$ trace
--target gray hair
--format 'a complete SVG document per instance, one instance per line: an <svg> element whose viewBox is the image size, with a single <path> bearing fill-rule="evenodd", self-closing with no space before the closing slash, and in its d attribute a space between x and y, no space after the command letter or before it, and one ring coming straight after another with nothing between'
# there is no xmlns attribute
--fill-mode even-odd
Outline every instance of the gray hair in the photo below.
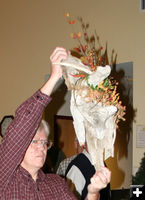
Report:
<svg viewBox="0 0 145 200"><path fill-rule="evenodd" d="M45 120L41 120L41 121L38 128L37 133L38 133L43 129L45 132L47 136L47 138L48 138L50 134L50 130L49 125Z"/></svg>

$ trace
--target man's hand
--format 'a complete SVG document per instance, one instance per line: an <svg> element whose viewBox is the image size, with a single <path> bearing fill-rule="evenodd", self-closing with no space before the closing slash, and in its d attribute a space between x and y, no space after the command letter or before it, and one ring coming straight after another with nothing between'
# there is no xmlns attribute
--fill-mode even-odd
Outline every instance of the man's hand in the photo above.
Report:
<svg viewBox="0 0 145 200"><path fill-rule="evenodd" d="M102 167L101 170L97 171L93 176L90 181L91 181L91 182L88 187L88 197L87 195L88 200L98 200L99 198L99 191L107 186L107 185L110 181L111 177L111 173L109 169L105 167Z"/></svg>
<svg viewBox="0 0 145 200"><path fill-rule="evenodd" d="M51 93L55 85L62 75L62 67L60 65L56 65L52 63L58 63L62 60L66 60L68 56L69 53L70 52L65 49L61 47L56 47L54 51L53 52L50 57L51 65L50 76L48 81L42 86L41 91L43 93L48 94L46 95L51 95Z"/></svg>
<svg viewBox="0 0 145 200"><path fill-rule="evenodd" d="M62 60L66 60L68 56L69 51L68 51L65 49L61 47L56 47L54 51L53 52L50 57L51 65L51 76L56 76L54 77L59 79L62 75L62 67L59 65L52 64L54 63L58 63L62 61Z"/></svg>

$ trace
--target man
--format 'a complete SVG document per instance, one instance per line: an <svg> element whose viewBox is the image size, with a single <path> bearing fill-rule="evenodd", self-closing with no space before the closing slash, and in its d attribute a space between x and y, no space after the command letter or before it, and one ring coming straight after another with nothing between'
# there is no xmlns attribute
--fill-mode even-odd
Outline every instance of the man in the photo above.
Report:
<svg viewBox="0 0 145 200"><path fill-rule="evenodd" d="M14 119L7 129L0 145L0 200L54 200L58 199L67 200L72 200L76 199L73 194L69 191L68 187L64 180L58 176L54 174L45 175L42 171L41 168L43 165L46 157L47 145L46 141L47 137L44 128L38 129L41 120L42 114L44 109L51 100L50 96L54 87L56 83L62 75L62 70L61 66L52 64L55 62L60 62L63 58L64 60L68 57L68 52L62 48L56 48L52 54L50 58L51 62L51 74L49 80L31 97L24 102L16 111L15 117ZM91 183L88 188L88 194L87 196L88 200L97 200L99 197L99 193L100 189L105 187L110 180L110 171L104 169L105 176L101 173L95 174L91 179Z"/></svg>
<svg viewBox="0 0 145 200"><path fill-rule="evenodd" d="M56 173L63 177L65 177L66 170L71 161L74 160L74 159L77 155L83 151L83 147L79 145L79 143L76 137L74 141L74 145L76 152L76 154L71 156L71 157L66 158L62 161L61 162L59 165L58 169L57 169Z"/></svg>

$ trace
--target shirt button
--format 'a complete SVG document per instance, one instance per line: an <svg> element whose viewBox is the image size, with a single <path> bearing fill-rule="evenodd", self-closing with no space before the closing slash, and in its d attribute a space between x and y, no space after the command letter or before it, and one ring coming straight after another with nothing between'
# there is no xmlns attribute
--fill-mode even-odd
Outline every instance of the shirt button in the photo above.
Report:
<svg viewBox="0 0 145 200"><path fill-rule="evenodd" d="M41 100L45 99L44 98L38 95L37 94L36 98Z"/></svg>
<svg viewBox="0 0 145 200"><path fill-rule="evenodd" d="M30 115L31 111L29 110L27 110L26 113L27 116Z"/></svg>

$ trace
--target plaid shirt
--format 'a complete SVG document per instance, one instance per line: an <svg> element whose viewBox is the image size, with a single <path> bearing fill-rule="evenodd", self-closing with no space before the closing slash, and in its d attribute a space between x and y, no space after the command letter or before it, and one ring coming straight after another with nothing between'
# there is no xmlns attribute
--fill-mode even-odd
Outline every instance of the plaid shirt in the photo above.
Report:
<svg viewBox="0 0 145 200"><path fill-rule="evenodd" d="M16 110L16 114L14 119L7 129L0 145L0 200L54 200L58 199L63 200L72 200L77 199L73 195L69 190L67 185L64 180L57 175L53 174L49 174L45 175L41 170L39 170L38 177L35 183L31 176L25 169L20 166L26 151L31 141L35 134L41 119L42 113L47 104L51 101L50 97L42 93L39 89L34 95L27 100Z"/></svg>
<svg viewBox="0 0 145 200"><path fill-rule="evenodd" d="M66 170L71 161L78 155L74 155L72 156L67 158L62 161L61 162L59 165L59 166L56 173L60 175L61 176L65 177Z"/></svg>

